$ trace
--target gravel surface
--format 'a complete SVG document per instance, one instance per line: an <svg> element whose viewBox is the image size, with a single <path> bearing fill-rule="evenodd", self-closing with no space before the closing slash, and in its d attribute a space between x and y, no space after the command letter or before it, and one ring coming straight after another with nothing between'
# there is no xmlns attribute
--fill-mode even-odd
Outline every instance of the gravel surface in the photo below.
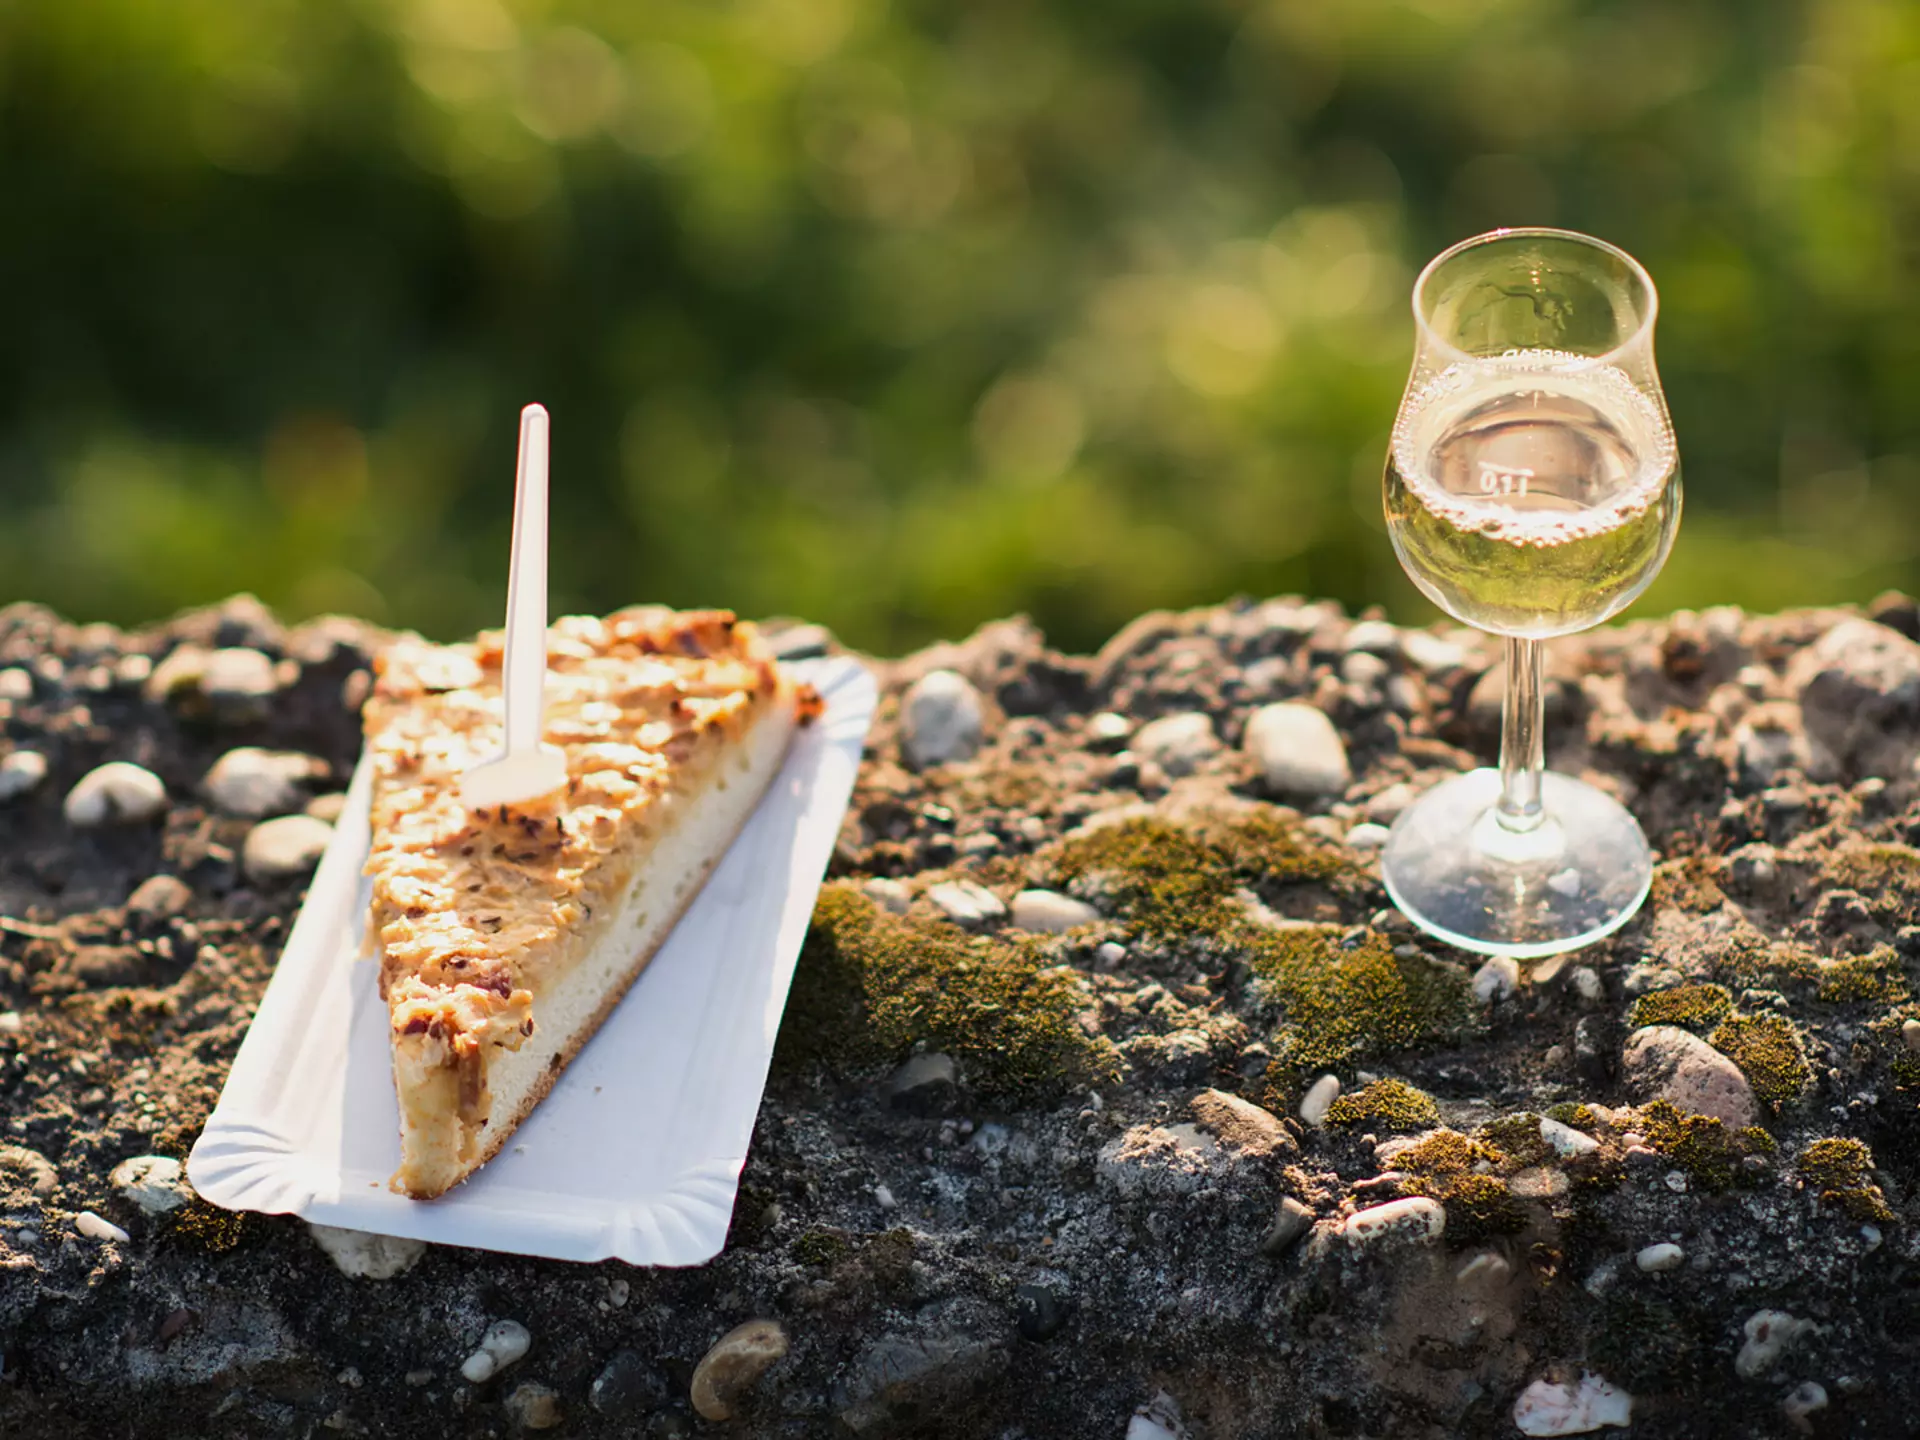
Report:
<svg viewBox="0 0 1920 1440"><path fill-rule="evenodd" d="M1577 956L1515 968L1426 943L1385 907L1378 833L1424 787L1492 755L1500 683L1493 644L1466 631L1412 632L1296 599L1140 617L1094 657L1060 656L1019 620L879 667L887 692L800 969L724 1256L691 1271L562 1265L315 1229L290 1218L226 1214L188 1195L176 1169L205 1119L277 956L354 759L374 630L342 619L286 629L245 596L140 633L68 624L30 605L0 613L0 1434L13 1437L405 1435L1113 1437L1894 1436L1920 1434L1911 1380L1920 1370L1920 1008L1910 996L1920 958L1920 608L1892 595L1865 611L1681 614L1552 646L1548 755L1629 803L1661 854L1652 901L1620 935ZM794 654L831 646L818 627L792 628Z"/></svg>

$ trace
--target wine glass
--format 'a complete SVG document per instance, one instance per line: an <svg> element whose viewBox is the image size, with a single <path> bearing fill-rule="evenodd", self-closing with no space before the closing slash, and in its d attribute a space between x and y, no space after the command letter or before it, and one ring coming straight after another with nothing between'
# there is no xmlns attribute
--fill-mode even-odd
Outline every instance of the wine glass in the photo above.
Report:
<svg viewBox="0 0 1920 1440"><path fill-rule="evenodd" d="M1390 897L1420 928L1460 948L1521 959L1560 953L1609 935L1637 911L1650 887L1652 864L1647 838L1625 808L1589 784L1543 769L1542 641L1594 626L1619 612L1646 588L1668 555L1682 508L1676 443L1653 358L1657 292L1643 267L1620 249L1577 232L1504 228L1457 244L1431 261L1415 283L1416 356L1394 428L1385 477L1385 517L1398 559L1419 589L1456 619L1505 637L1506 680L1500 764L1445 780L1401 814L1383 851L1383 874Z"/></svg>

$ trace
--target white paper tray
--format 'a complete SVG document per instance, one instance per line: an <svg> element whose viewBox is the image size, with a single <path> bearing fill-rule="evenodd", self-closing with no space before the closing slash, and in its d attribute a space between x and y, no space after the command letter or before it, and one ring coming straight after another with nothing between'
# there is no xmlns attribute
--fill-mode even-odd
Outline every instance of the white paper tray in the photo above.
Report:
<svg viewBox="0 0 1920 1440"><path fill-rule="evenodd" d="M694 903L626 997L494 1160L438 1201L416 1202L387 1190L399 1158L397 1106L391 1083L387 1012L376 992L377 966L363 956L369 890L361 872L368 844L368 774L363 760L334 835L217 1105L188 1161L188 1178L204 1199L227 1208L294 1214L320 1223L434 1242L579 1261L616 1257L634 1264L690 1266L721 1251L793 970L853 784L876 696L874 680L857 662L839 657L792 666L826 700L823 717L798 733L783 772Z"/></svg>

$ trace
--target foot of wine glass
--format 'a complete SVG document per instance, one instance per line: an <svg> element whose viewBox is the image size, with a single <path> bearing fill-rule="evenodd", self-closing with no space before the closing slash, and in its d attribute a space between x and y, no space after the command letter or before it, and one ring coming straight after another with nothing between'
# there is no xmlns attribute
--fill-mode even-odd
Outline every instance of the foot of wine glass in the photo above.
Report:
<svg viewBox="0 0 1920 1440"><path fill-rule="evenodd" d="M1547 956L1587 945L1620 928L1640 907L1650 888L1653 859L1643 832L1623 806L1590 785L1544 769L1542 734L1544 723L1540 641L1509 638L1500 768L1475 770L1435 786L1399 816L1383 853L1383 877L1392 900L1416 925L1441 940L1467 950L1526 959Z"/></svg>

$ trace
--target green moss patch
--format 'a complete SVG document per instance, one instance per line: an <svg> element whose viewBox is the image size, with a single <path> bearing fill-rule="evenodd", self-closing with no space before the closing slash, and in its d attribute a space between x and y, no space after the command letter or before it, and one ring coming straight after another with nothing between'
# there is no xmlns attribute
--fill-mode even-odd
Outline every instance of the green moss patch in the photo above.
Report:
<svg viewBox="0 0 1920 1440"><path fill-rule="evenodd" d="M1424 1130L1438 1125L1440 1118L1437 1103L1426 1093L1395 1079L1382 1079L1356 1091L1341 1095L1332 1103L1327 1115L1327 1124L1346 1126L1365 1126L1372 1129L1403 1133Z"/></svg>
<svg viewBox="0 0 1920 1440"><path fill-rule="evenodd" d="M1716 860L1708 855L1690 855L1661 864L1655 868L1649 898L1649 908L1673 908L1695 913L1709 913L1719 908L1727 898L1715 878Z"/></svg>
<svg viewBox="0 0 1920 1440"><path fill-rule="evenodd" d="M1892 946L1881 945L1864 955L1820 961L1815 998L1829 1004L1873 1003L1882 1005L1895 1004L1907 999L1910 993L1903 966Z"/></svg>
<svg viewBox="0 0 1920 1440"><path fill-rule="evenodd" d="M1407 1194L1428 1196L1444 1204L1447 1212L1446 1236L1454 1243L1473 1243L1498 1235L1518 1233L1526 1225L1525 1211L1502 1180L1485 1168L1497 1165L1504 1157L1490 1145L1452 1130L1439 1129L1396 1154L1392 1167L1409 1175L1402 1188Z"/></svg>
<svg viewBox="0 0 1920 1440"><path fill-rule="evenodd" d="M834 1069L896 1063L921 1041L957 1058L973 1086L989 1098L1011 1101L1045 1099L1073 1085L1107 1079L1116 1071L1113 1053L1106 1041L1086 1035L1075 1018L1090 1003L1081 979L1071 968L1050 963L1051 953L1040 940L1005 941L965 935L946 924L924 924L883 911L848 881L823 886L797 968L776 1058L782 1069L818 1062Z"/></svg>
<svg viewBox="0 0 1920 1440"><path fill-rule="evenodd" d="M1680 1110L1665 1100L1653 1102L1639 1110L1639 1130L1646 1136L1649 1146L1672 1160L1706 1190L1718 1191L1753 1182L1744 1161L1750 1156L1770 1156L1778 1150L1775 1140L1759 1126L1730 1129L1717 1119Z"/></svg>
<svg viewBox="0 0 1920 1440"><path fill-rule="evenodd" d="M1820 958L1807 948L1798 944L1770 942L1756 931L1734 936L1714 959L1715 977L1734 989L1761 988L1784 990L1818 982L1821 966Z"/></svg>
<svg viewBox="0 0 1920 1440"><path fill-rule="evenodd" d="M1383 936L1369 935L1358 946L1346 947L1339 927L1306 925L1273 928L1249 917L1242 891L1303 882L1343 883L1355 874L1347 858L1305 832L1286 811L1256 810L1180 824L1149 816L1104 827L1063 844L1049 861L1050 883L1098 896L1132 933L1148 943L1167 946L1200 944L1243 957L1285 1012L1276 1040L1275 1084L1283 1089L1291 1076L1309 1069L1335 1068L1376 1055L1402 1054L1421 1045L1457 1041L1476 1015L1464 971L1417 955L1397 956Z"/></svg>
<svg viewBox="0 0 1920 1440"><path fill-rule="evenodd" d="M1185 825L1156 817L1142 817L1102 827L1063 843L1050 860L1051 883L1099 895L1135 935L1152 943L1176 945L1206 938L1228 941L1252 928L1238 894L1245 886L1333 880L1351 874L1351 865L1335 848L1316 840L1283 813L1258 810L1231 818L1203 817Z"/></svg>
<svg viewBox="0 0 1920 1440"><path fill-rule="evenodd" d="M1642 995L1636 999L1630 1013L1629 1024L1634 1028L1656 1025L1671 1025L1697 1031L1710 1030L1733 1011L1733 998L1726 988L1717 984L1681 985Z"/></svg>
<svg viewBox="0 0 1920 1440"><path fill-rule="evenodd" d="M1843 1210L1851 1217L1862 1222L1889 1223L1895 1218L1880 1188L1871 1179L1873 1164L1871 1149L1858 1139L1832 1138L1813 1141L1801 1153L1795 1166L1806 1184L1818 1190L1823 1202Z"/></svg>
<svg viewBox="0 0 1920 1440"><path fill-rule="evenodd" d="M1553 1158L1553 1152L1540 1135L1540 1116L1532 1112L1520 1112L1498 1118L1480 1127L1475 1134L1512 1165L1522 1168L1546 1163Z"/></svg>
<svg viewBox="0 0 1920 1440"><path fill-rule="evenodd" d="M1712 1045L1733 1060L1745 1074L1757 1097L1775 1111L1803 1095L1812 1079L1812 1072L1792 1023L1783 1016L1770 1013L1747 1016L1733 1016L1722 1022L1709 1037Z"/></svg>
<svg viewBox="0 0 1920 1440"><path fill-rule="evenodd" d="M1282 932L1262 939L1253 950L1253 966L1286 1006L1286 1022L1275 1037L1276 1067L1297 1071L1334 1068L1376 1055L1403 1054L1418 1047L1455 1040L1470 1027L1474 1014L1467 979L1459 970L1418 955L1396 955L1381 936L1370 936L1359 946L1345 950L1323 935L1315 942Z"/></svg>
<svg viewBox="0 0 1920 1440"><path fill-rule="evenodd" d="M1840 847L1829 857L1824 874L1833 886L1859 891L1875 914L1883 918L1910 920L1920 908L1920 850L1901 844L1857 842Z"/></svg>

